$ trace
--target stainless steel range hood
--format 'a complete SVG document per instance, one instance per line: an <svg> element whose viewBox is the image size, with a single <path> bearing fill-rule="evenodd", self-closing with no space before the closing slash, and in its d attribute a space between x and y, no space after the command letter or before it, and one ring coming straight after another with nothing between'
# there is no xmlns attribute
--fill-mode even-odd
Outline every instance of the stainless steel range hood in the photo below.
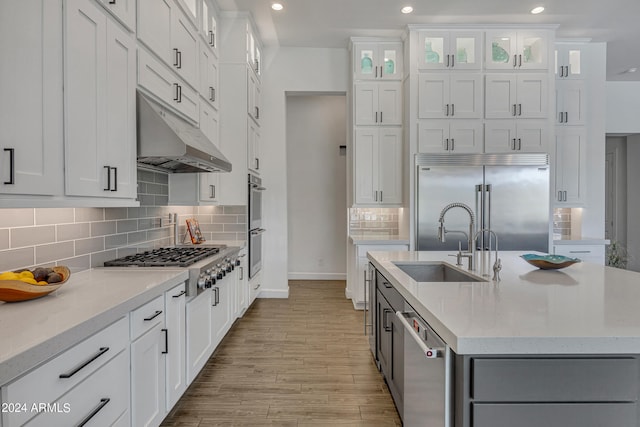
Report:
<svg viewBox="0 0 640 427"><path fill-rule="evenodd" d="M212 142L203 134L201 130L141 93L137 92L137 142L138 148L137 161L139 165L150 167L172 173L219 172L230 172L232 168L231 164Z"/></svg>

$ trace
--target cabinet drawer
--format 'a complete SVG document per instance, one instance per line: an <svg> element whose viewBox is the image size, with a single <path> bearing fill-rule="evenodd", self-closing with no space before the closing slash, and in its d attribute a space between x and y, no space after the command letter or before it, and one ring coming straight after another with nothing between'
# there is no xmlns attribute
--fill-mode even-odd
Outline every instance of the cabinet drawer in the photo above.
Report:
<svg viewBox="0 0 640 427"><path fill-rule="evenodd" d="M473 427L512 427L516 425L520 427L600 427L605 426L628 427L637 426L637 406L633 403L615 403L581 404L577 403L569 404L474 404L472 408Z"/></svg>
<svg viewBox="0 0 640 427"><path fill-rule="evenodd" d="M400 293L396 290L384 276L378 272L376 274L376 285L380 292L386 299L394 311L403 310L404 306L404 300Z"/></svg>
<svg viewBox="0 0 640 427"><path fill-rule="evenodd" d="M32 427L42 427L78 425L84 421L86 426L111 426L128 411L129 401L129 351L123 351L92 375L54 403L55 410L51 412L41 413L25 426Z"/></svg>
<svg viewBox="0 0 640 427"><path fill-rule="evenodd" d="M43 402L53 402L82 381L127 347L129 341L127 335L128 319L125 317L80 343L43 365L31 371L22 377L2 389L2 402L26 404L28 410L33 403L37 404ZM9 427L21 425L36 413L28 412L16 412L3 414L3 427Z"/></svg>
<svg viewBox="0 0 640 427"><path fill-rule="evenodd" d="M585 262L596 263L602 265L604 264L605 256L605 245L554 245L554 253L557 254L580 259Z"/></svg>
<svg viewBox="0 0 640 427"><path fill-rule="evenodd" d="M601 402L614 401L621 402L638 401L638 360L631 358L561 358L539 359L488 359L476 358L471 361L472 381L471 395L475 401L532 402Z"/></svg>
<svg viewBox="0 0 640 427"><path fill-rule="evenodd" d="M131 341L133 341L158 324L164 322L164 299L162 295L157 297L153 300L138 308L131 312Z"/></svg>
<svg viewBox="0 0 640 427"><path fill-rule="evenodd" d="M367 252L372 251L408 251L408 245L357 245L357 257L367 257Z"/></svg>

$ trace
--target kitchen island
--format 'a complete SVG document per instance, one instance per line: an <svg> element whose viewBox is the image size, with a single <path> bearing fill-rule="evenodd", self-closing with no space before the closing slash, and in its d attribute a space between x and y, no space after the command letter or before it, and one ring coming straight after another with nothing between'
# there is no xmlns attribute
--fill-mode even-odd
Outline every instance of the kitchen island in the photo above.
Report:
<svg viewBox="0 0 640 427"><path fill-rule="evenodd" d="M452 267L468 273L466 266L458 268L448 252L370 252L367 257L378 272L429 325L451 349L451 425L456 427L549 425L556 426L637 426L639 421L638 397L640 386L640 311L636 308L640 297L640 274L587 263L579 263L559 271L538 270L519 257L523 252L500 252L502 262L501 281L495 282L483 276L483 270L469 272L486 281L476 282L417 282L395 264L447 262Z"/></svg>

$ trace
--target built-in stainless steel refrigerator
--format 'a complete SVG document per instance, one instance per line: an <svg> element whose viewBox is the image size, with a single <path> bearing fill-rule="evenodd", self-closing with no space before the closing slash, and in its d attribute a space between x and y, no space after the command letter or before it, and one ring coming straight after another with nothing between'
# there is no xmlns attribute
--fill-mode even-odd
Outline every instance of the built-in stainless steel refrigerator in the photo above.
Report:
<svg viewBox="0 0 640 427"><path fill-rule="evenodd" d="M547 154L462 154L458 155L420 154L416 157L417 178L416 196L416 250L457 250L460 241L463 251L467 249L467 238L464 234L469 232L469 214L463 209L451 209L446 213L444 225L447 231L446 242L442 243L438 238L439 217L444 207L451 203L464 203L472 209L475 215L475 230L491 229L498 235L499 250L531 250L548 252L550 219L549 194L549 162ZM483 247L481 240L475 247Z"/></svg>

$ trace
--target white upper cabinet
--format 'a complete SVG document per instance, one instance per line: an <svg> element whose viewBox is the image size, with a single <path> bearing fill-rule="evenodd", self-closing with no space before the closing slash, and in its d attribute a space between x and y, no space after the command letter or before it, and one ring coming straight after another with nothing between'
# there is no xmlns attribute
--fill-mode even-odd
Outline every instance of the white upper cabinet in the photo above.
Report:
<svg viewBox="0 0 640 427"><path fill-rule="evenodd" d="M355 42L353 50L353 67L356 80L373 80L377 79L394 80L401 80L403 77L403 51L402 42L373 42L367 43Z"/></svg>
<svg viewBox="0 0 640 427"><path fill-rule="evenodd" d="M185 14L193 24L197 26L198 16L198 0L175 0L178 4L183 10Z"/></svg>
<svg viewBox="0 0 640 427"><path fill-rule="evenodd" d="M458 31L428 30L418 32L418 43L419 43L417 56L419 69L424 70L480 70L482 65L482 55L481 51L482 41L482 32L476 31L468 31L462 30Z"/></svg>
<svg viewBox="0 0 640 427"><path fill-rule="evenodd" d="M108 10L130 31L135 31L136 17L136 0L97 0Z"/></svg>
<svg viewBox="0 0 640 427"><path fill-rule="evenodd" d="M138 39L142 42L156 55L175 72L194 88L198 87L198 40L193 22L172 0L138 0Z"/></svg>
<svg viewBox="0 0 640 427"><path fill-rule="evenodd" d="M480 74L427 73L423 73L418 76L419 103L418 118L482 118L482 91Z"/></svg>
<svg viewBox="0 0 640 427"><path fill-rule="evenodd" d="M217 58L218 54L218 50L217 19L212 0L200 0L201 8L201 23L200 30L205 42L212 50Z"/></svg>
<svg viewBox="0 0 640 427"><path fill-rule="evenodd" d="M503 31L486 31L485 45L486 67L488 69L517 70L522 69L543 70L548 68L548 59L550 39L549 32L544 30L507 30Z"/></svg>
<svg viewBox="0 0 640 427"><path fill-rule="evenodd" d="M481 120L457 120L438 119L434 120L420 120L418 124L418 153L481 153L483 149L483 124Z"/></svg>
<svg viewBox="0 0 640 427"><path fill-rule="evenodd" d="M136 198L136 117L135 94L136 47L135 40L110 19L91 0L67 0L65 12L65 135L65 168L66 195L127 198Z"/></svg>
<svg viewBox="0 0 640 427"><path fill-rule="evenodd" d="M0 92L4 100L0 105L0 193L32 195L59 195L63 193L63 123L62 0L57 0L0 1L0 50L4 56L0 64Z"/></svg>
<svg viewBox="0 0 640 427"><path fill-rule="evenodd" d="M485 153L513 153L517 152L528 153L546 153L548 149L549 127L547 120L487 120L485 124Z"/></svg>
<svg viewBox="0 0 640 427"><path fill-rule="evenodd" d="M587 107L585 81L583 80L560 80L556 81L556 124L561 125L586 125L586 111Z"/></svg>
<svg viewBox="0 0 640 427"><path fill-rule="evenodd" d="M554 202L556 206L580 206L584 205L586 193L586 155L587 143L586 130L582 127L561 127L556 130L556 159L555 193Z"/></svg>
<svg viewBox="0 0 640 427"><path fill-rule="evenodd" d="M555 75L557 79L584 79L586 70L583 66L584 56L584 51L585 47L583 45L575 44L556 43L555 56Z"/></svg>
<svg viewBox="0 0 640 427"><path fill-rule="evenodd" d="M485 118L548 118L548 75L541 73L530 73L526 74L486 74Z"/></svg>
<svg viewBox="0 0 640 427"><path fill-rule="evenodd" d="M354 85L355 99L355 125L402 125L402 84L399 82L386 82L384 83L357 83Z"/></svg>
<svg viewBox="0 0 640 427"><path fill-rule="evenodd" d="M218 61L202 41L200 44L200 57L199 61L200 73L200 81L199 90L201 97L217 110L219 102L218 83Z"/></svg>
<svg viewBox="0 0 640 427"><path fill-rule="evenodd" d="M397 127L377 128L359 128L355 131L354 154L354 192L356 205L400 205L402 201L402 157L403 153L402 136L402 129Z"/></svg>
<svg viewBox="0 0 640 427"><path fill-rule="evenodd" d="M260 43L257 37L254 33L253 29L250 23L247 23L246 38L246 50L247 62L249 66L258 79L260 79L262 70L261 57L261 50Z"/></svg>
<svg viewBox="0 0 640 427"><path fill-rule="evenodd" d="M261 86L259 81L256 75L252 72L248 72L247 83L247 113L259 127L260 124L261 106Z"/></svg>

